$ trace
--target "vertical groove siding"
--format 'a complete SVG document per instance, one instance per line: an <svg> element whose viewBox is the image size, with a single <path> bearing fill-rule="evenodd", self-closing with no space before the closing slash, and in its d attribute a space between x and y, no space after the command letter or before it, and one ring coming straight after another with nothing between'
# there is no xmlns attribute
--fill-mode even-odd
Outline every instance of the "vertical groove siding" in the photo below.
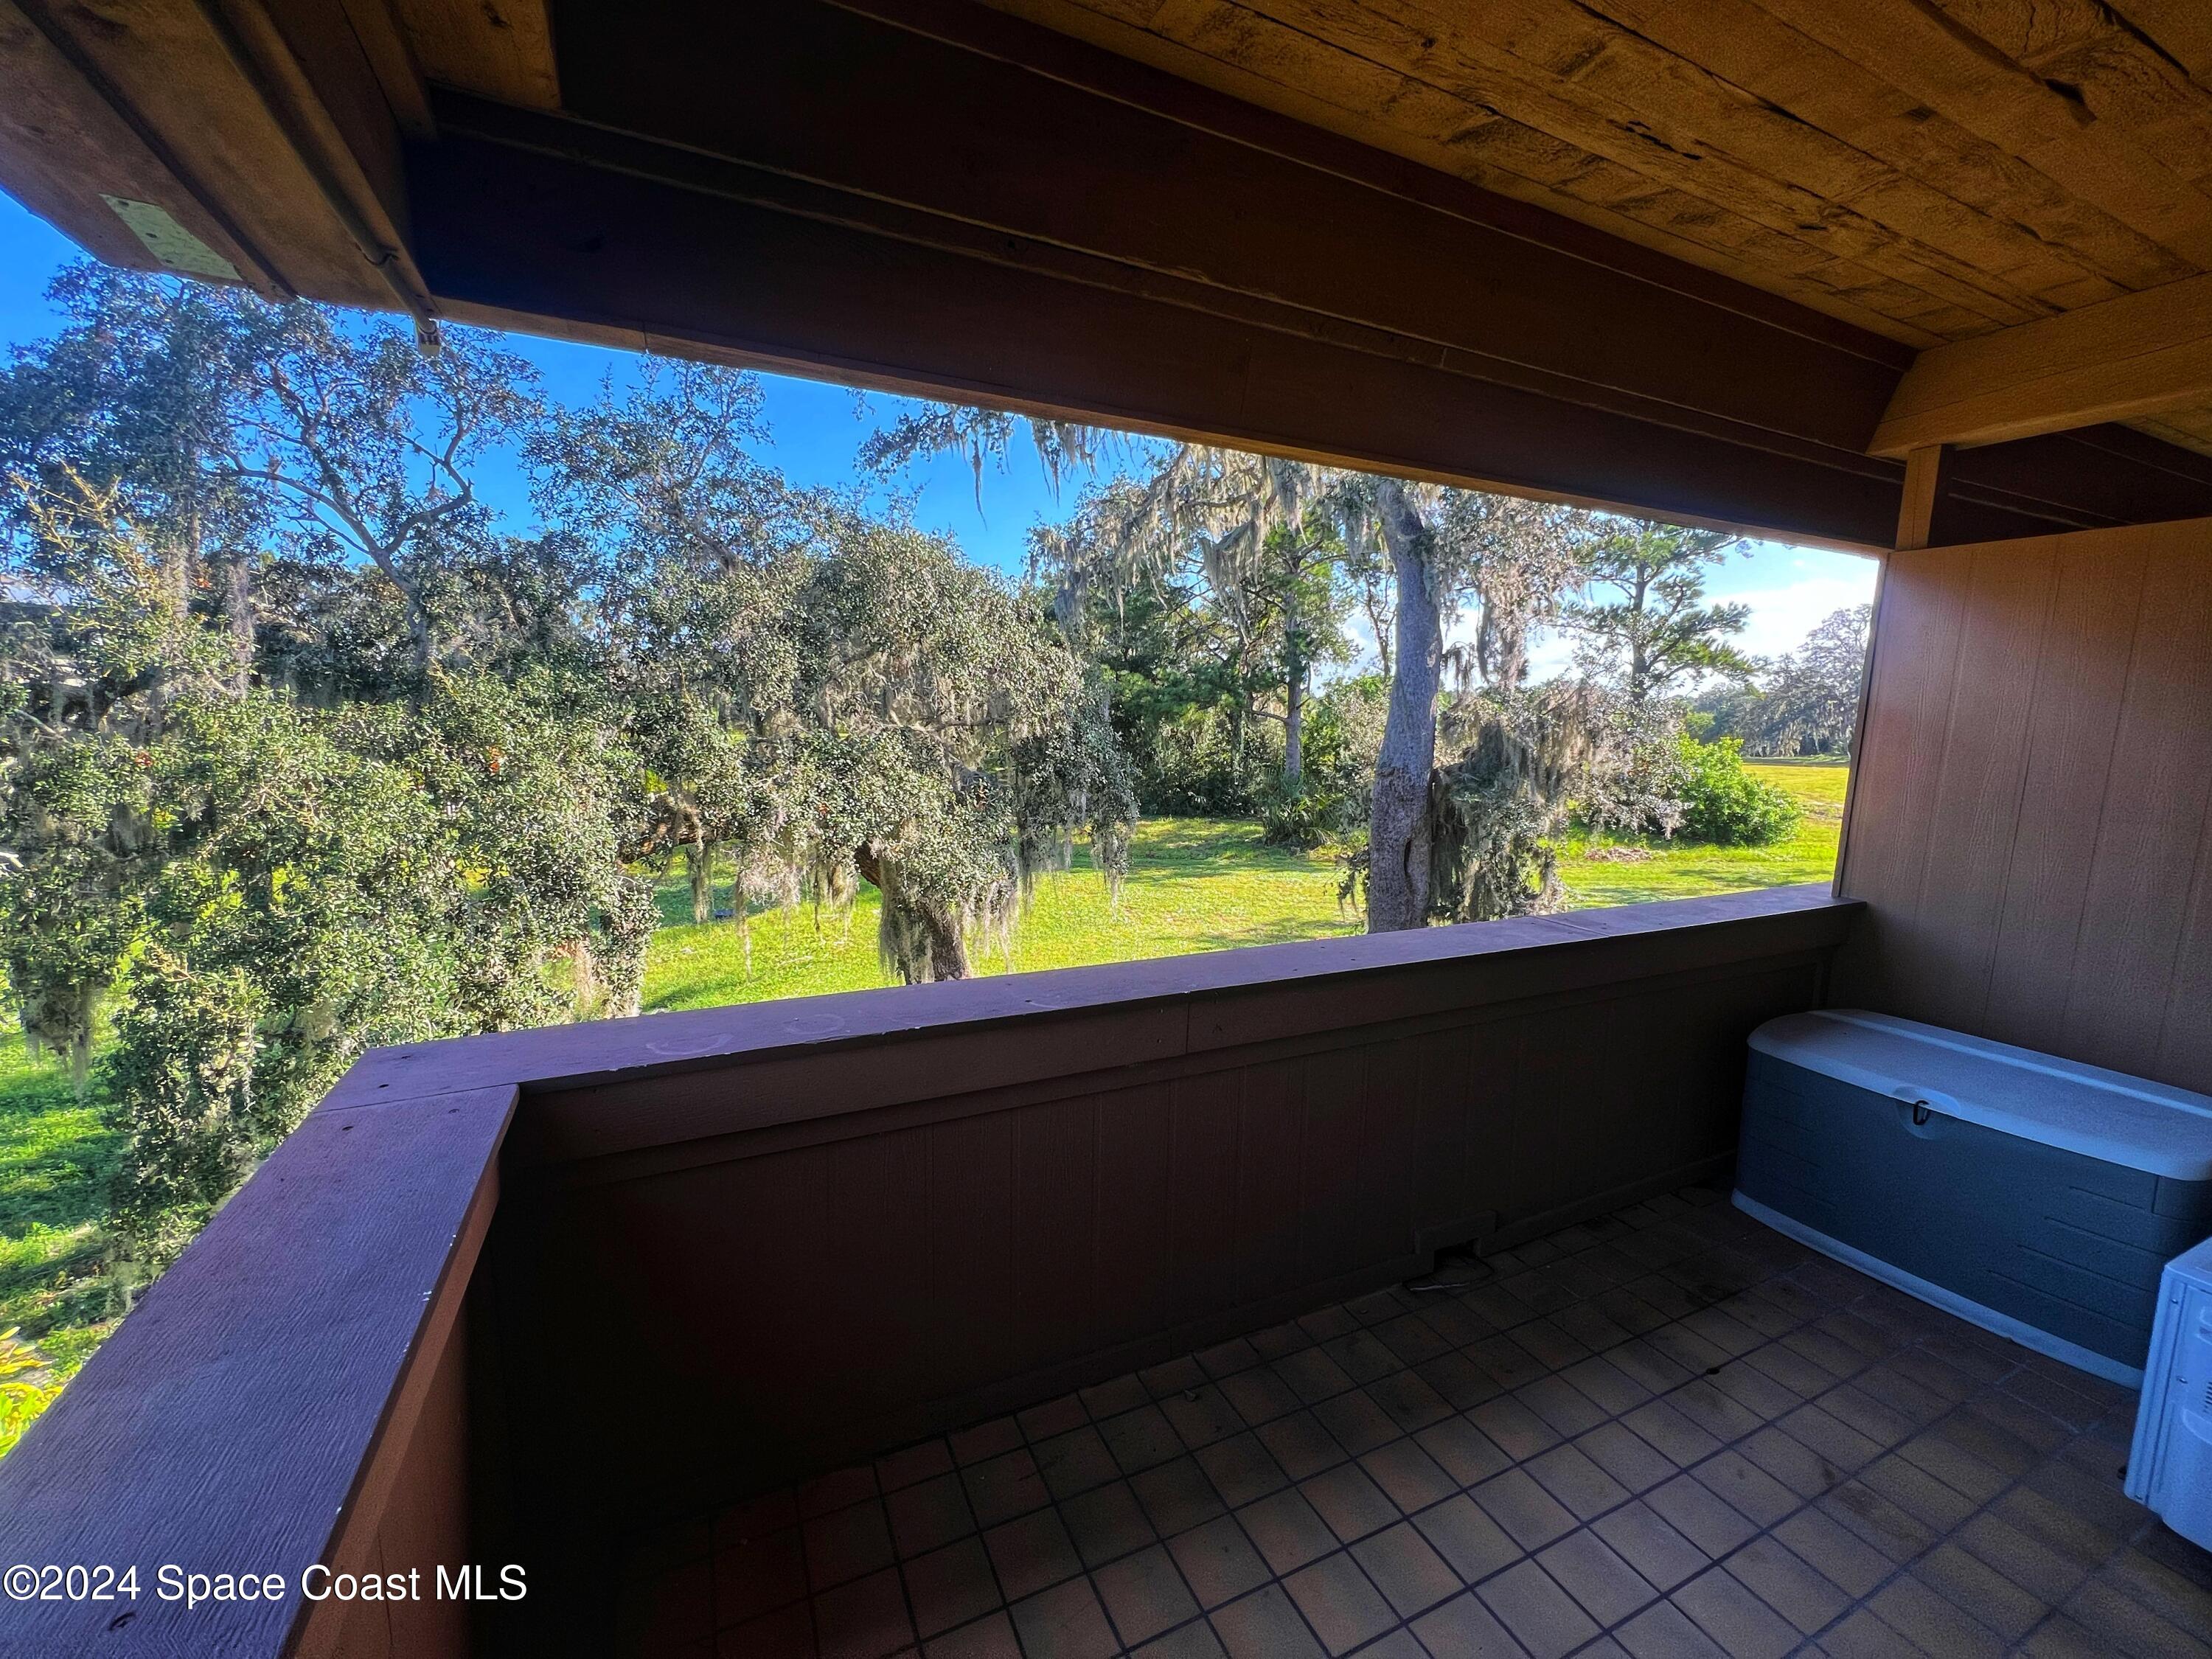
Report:
<svg viewBox="0 0 2212 1659"><path fill-rule="evenodd" d="M1868 903L1868 921L1839 964L1838 999L2202 1091L2212 1091L2212 520L1893 554L1886 578L1842 895Z"/></svg>
<svg viewBox="0 0 2212 1659"><path fill-rule="evenodd" d="M511 1403L518 1416L587 1396L618 1356L625 1407L598 1421L587 1444L545 1426L571 1480L611 1517L664 1516L680 1501L712 1502L1041 1398L1424 1269L1441 1243L1529 1235L1637 1195L1716 1175L1733 1155L1746 1035L1765 1018L1821 1003L1828 955L1850 919L1838 908L1808 933L1804 915L1750 921L1724 957L1687 944L1677 968L1638 957L1628 978L1407 1019L1376 1016L1338 1029L1100 1069L1084 1042L1066 1045L1079 1069L1013 1088L933 1096L933 1074L884 1048L877 1089L854 1087L853 1112L811 1121L804 1145L766 1129L579 1158L546 1152L578 1139L549 1132L535 1166L513 1169L509 1204L532 1243L502 1254L506 1350L536 1357ZM600 1092L574 1110L617 1115L626 1097ZM532 1100L543 1123L568 1110L556 1092ZM742 1071L723 1084L732 1112L747 1098ZM1598 938L1573 949L1618 954L1622 942ZM975 1044L1026 1040L982 1030Z"/></svg>

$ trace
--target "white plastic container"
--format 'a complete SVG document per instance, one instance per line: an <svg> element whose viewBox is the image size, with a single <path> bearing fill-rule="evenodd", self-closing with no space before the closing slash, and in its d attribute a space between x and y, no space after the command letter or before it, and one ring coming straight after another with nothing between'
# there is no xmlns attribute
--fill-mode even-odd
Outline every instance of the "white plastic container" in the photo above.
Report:
<svg viewBox="0 0 2212 1659"><path fill-rule="evenodd" d="M2212 1238L2168 1262L2162 1275L2160 1292L2124 1487L2127 1495L2159 1514L2171 1529L2201 1546L2212 1549Z"/></svg>

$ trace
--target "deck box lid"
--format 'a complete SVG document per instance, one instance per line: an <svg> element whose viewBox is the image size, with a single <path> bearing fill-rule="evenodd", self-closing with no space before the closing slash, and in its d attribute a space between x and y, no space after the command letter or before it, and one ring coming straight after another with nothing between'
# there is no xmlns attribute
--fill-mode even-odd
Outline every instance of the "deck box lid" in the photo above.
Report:
<svg viewBox="0 0 2212 1659"><path fill-rule="evenodd" d="M1788 1015L1769 1021L1753 1033L1750 1044L1761 1053L1893 1098L1927 1103L1934 1111L2125 1167L2186 1182L2212 1181L2212 1097L1906 1019L1859 1010L1838 1009Z"/></svg>

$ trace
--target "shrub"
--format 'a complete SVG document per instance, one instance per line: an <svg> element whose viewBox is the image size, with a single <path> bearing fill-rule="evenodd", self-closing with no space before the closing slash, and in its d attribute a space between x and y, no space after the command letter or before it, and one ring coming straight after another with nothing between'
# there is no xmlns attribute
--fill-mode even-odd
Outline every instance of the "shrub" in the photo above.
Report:
<svg viewBox="0 0 2212 1659"><path fill-rule="evenodd" d="M1655 698L1639 703L1617 692L1590 690L1584 695L1595 699L1585 715L1589 749L1577 787L1577 809L1584 823L1594 832L1627 836L1671 837L1683 824L1686 769L1680 758L1686 714L1678 702Z"/></svg>
<svg viewBox="0 0 2212 1659"><path fill-rule="evenodd" d="M1249 817L1256 814L1256 786L1282 765L1280 736L1257 724L1249 729L1240 753L1227 711L1216 708L1191 708L1139 733L1146 741L1130 749L1137 770L1138 802L1142 812L1153 816Z"/></svg>
<svg viewBox="0 0 2212 1659"><path fill-rule="evenodd" d="M1387 684L1376 676L1336 681L1310 703L1304 727L1304 768L1297 789L1285 789L1279 768L1255 787L1255 804L1267 843L1308 849L1359 833L1370 817L1374 770L1387 701Z"/></svg>
<svg viewBox="0 0 2212 1659"><path fill-rule="evenodd" d="M61 1391L43 1357L29 1344L20 1340L16 1328L0 1330L0 1456L10 1450L30 1424Z"/></svg>
<svg viewBox="0 0 2212 1659"><path fill-rule="evenodd" d="M1279 776L1261 787L1258 805L1263 841L1270 845L1310 850L1338 838L1352 827L1346 794L1309 778L1295 789L1285 789Z"/></svg>
<svg viewBox="0 0 2212 1659"><path fill-rule="evenodd" d="M1732 737L1705 744L1685 734L1680 740L1680 791L1684 805L1681 829L1688 836L1723 846L1765 846L1795 833L1802 816L1796 804L1786 793L1750 775L1742 765L1741 740Z"/></svg>

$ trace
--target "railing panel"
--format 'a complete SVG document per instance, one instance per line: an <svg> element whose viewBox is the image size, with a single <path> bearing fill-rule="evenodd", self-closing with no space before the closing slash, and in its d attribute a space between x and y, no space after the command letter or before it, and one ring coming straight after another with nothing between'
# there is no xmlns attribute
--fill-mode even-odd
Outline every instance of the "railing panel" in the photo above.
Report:
<svg viewBox="0 0 2212 1659"><path fill-rule="evenodd" d="M1733 1152L1744 1037L1763 1018L1822 1002L1828 963L1859 907L1808 888L602 1024L378 1051L366 1058L224 1210L0 1470L0 1561L138 1561L286 1573L289 1599L220 1607L0 1606L0 1653L91 1650L116 1616L149 1652L456 1654L491 1626L435 1603L356 1612L301 1602L301 1570L525 1562L533 1595L501 1628L527 1645L597 1638L581 1602L612 1534L1217 1340L1421 1269L1441 1243L1513 1239L1723 1170Z"/></svg>
<svg viewBox="0 0 2212 1659"><path fill-rule="evenodd" d="M1821 1002L1826 964L1852 912L1811 889L1036 976L1026 1012L998 985L927 988L939 1018L903 1033L872 1022L863 996L757 1012L760 1032L718 1017L725 1054L533 1091L510 1186L534 1240L503 1338L509 1350L544 1354L526 1393L561 1397L586 1383L540 1323L591 1308L599 1335L638 1370L631 1385L653 1408L623 1414L575 1459L572 1487L582 1506L639 1520L688 1498L702 1504L1112 1374L1422 1269L1442 1243L1526 1236L1636 1196L1711 1176L1733 1155L1744 1036L1764 1018ZM673 1020L647 1019L622 1033L633 1044ZM770 1021L803 1029L775 1042Z"/></svg>

